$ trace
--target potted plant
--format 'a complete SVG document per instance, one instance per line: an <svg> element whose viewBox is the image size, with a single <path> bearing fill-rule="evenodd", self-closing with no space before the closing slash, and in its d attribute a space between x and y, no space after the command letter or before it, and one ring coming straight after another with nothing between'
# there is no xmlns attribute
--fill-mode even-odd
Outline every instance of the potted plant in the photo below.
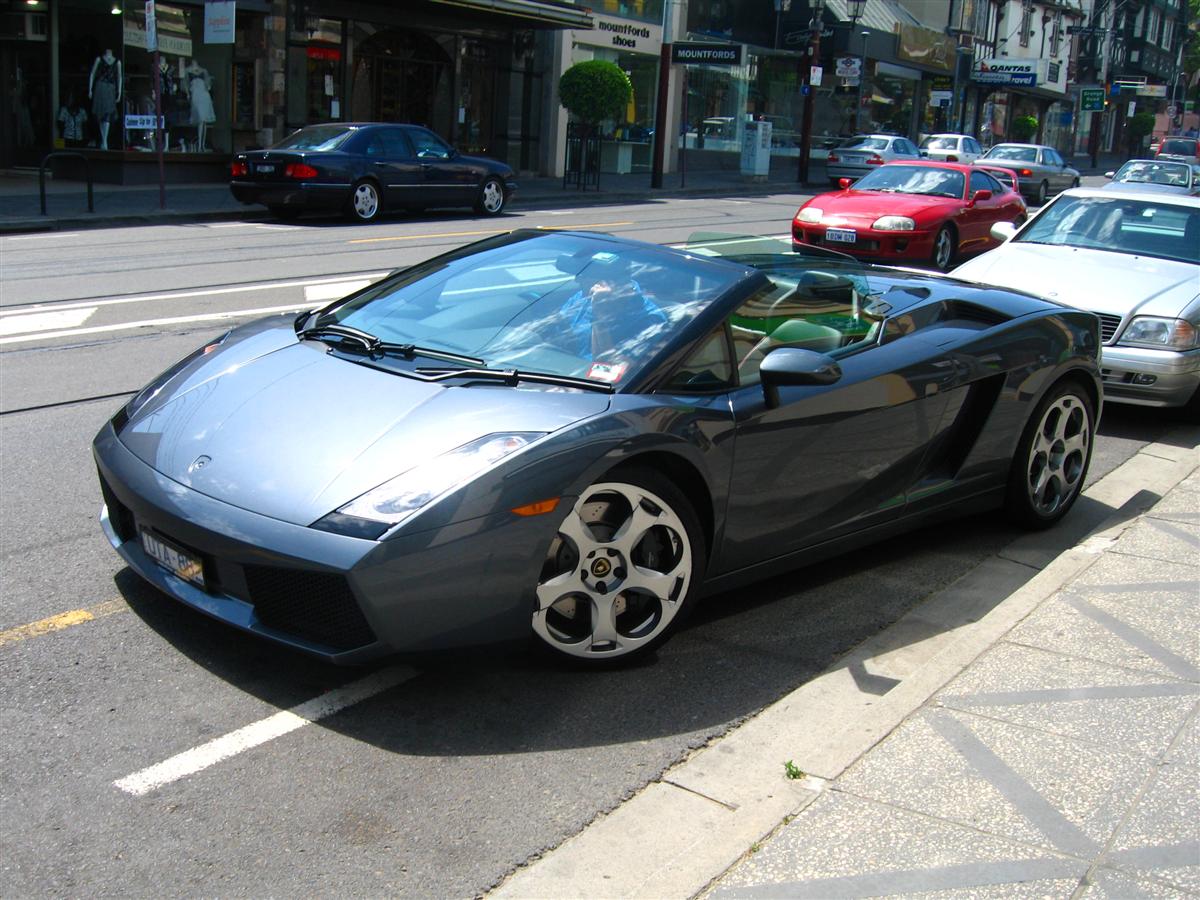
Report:
<svg viewBox="0 0 1200 900"><path fill-rule="evenodd" d="M1019 142L1028 142L1036 135L1038 128L1038 120L1035 116L1029 115L1015 117L1010 128L1010 132L1013 140Z"/></svg>
<svg viewBox="0 0 1200 900"><path fill-rule="evenodd" d="M633 93L627 74L614 63L604 60L590 60L578 63L567 69L560 78L558 85L560 101L576 121L573 129L568 129L568 172L575 171L577 184L584 184L585 173L594 173L598 187L599 157L598 125L604 120L622 117ZM578 147L572 147L572 141L579 141ZM574 156L575 166L570 165Z"/></svg>

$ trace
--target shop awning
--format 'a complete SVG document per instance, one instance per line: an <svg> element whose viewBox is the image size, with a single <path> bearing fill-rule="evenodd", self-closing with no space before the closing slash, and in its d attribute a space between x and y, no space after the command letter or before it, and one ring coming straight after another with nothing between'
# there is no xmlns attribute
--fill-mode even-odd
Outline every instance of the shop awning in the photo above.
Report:
<svg viewBox="0 0 1200 900"><path fill-rule="evenodd" d="M578 5L570 0L430 0L440 5L453 6L522 20L523 26L529 28L572 28L589 29L595 26L589 9Z"/></svg>

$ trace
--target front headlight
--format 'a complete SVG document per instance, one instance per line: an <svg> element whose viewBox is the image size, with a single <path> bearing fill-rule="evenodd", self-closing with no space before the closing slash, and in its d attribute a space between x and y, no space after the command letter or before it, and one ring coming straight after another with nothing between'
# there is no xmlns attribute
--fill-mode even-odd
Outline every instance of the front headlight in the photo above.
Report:
<svg viewBox="0 0 1200 900"><path fill-rule="evenodd" d="M1194 324L1182 319L1141 316L1133 319L1120 338L1118 345L1147 347L1156 349L1189 350L1198 346L1198 329Z"/></svg>
<svg viewBox="0 0 1200 900"><path fill-rule="evenodd" d="M316 523L314 527L344 533L366 534L371 529L347 528L346 519L382 524L390 528L450 490L466 482L498 461L541 437L545 433L494 433L480 438L417 466L367 492Z"/></svg>
<svg viewBox="0 0 1200 900"><path fill-rule="evenodd" d="M795 219L799 222L807 224L815 224L821 221L823 214L823 209L812 207L804 207L798 213Z"/></svg>
<svg viewBox="0 0 1200 900"><path fill-rule="evenodd" d="M895 231L913 231L915 227L915 221L908 217L892 215L888 215L875 220L871 227L876 230Z"/></svg>

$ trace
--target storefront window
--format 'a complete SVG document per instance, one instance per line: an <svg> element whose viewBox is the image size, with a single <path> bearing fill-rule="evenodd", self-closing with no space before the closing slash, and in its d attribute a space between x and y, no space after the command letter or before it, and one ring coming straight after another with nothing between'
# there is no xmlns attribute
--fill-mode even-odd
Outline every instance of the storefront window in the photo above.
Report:
<svg viewBox="0 0 1200 900"><path fill-rule="evenodd" d="M631 100L621 115L614 119L601 124L601 134L605 141L602 145L601 171L620 173L651 170L651 150L657 94L658 58L647 54L627 53L596 47L585 46L574 49L573 64L588 59L601 59L613 62L628 76L632 90Z"/></svg>
<svg viewBox="0 0 1200 900"><path fill-rule="evenodd" d="M308 42L301 44L293 43L288 49L287 77L288 91L288 124L293 127L316 123L340 120L344 118L342 81L343 65L343 20L319 19L315 23L318 27L308 34Z"/></svg>
<svg viewBox="0 0 1200 900"><path fill-rule="evenodd" d="M453 99L454 77L453 57L446 47L453 47L453 36L437 36L417 30L382 27L369 23L355 22L352 30L353 64L351 75L351 118L360 121L403 122L425 126L446 138L452 134L452 122L460 106ZM478 118L477 122L482 132L483 120Z"/></svg>
<svg viewBox="0 0 1200 900"><path fill-rule="evenodd" d="M125 93L123 31L122 17L111 13L112 3L82 1L59 6L59 98L55 117L58 137L66 143L69 133L72 146L99 148L106 142L108 149L117 150L123 147L123 130L118 122L120 118L119 96L122 101ZM90 83L94 89L93 69L99 71L97 61L105 57L106 53L122 64L120 74L112 68L112 77L118 79L111 93L107 87L101 90L101 97L89 96Z"/></svg>
<svg viewBox="0 0 1200 900"><path fill-rule="evenodd" d="M593 11L604 14L611 15L657 23L661 23L663 19L663 6L664 0L598 0L593 0L591 4Z"/></svg>
<svg viewBox="0 0 1200 900"><path fill-rule="evenodd" d="M909 135L919 81L898 73L899 67L876 61L871 64L871 77L866 87L859 131L864 132Z"/></svg>

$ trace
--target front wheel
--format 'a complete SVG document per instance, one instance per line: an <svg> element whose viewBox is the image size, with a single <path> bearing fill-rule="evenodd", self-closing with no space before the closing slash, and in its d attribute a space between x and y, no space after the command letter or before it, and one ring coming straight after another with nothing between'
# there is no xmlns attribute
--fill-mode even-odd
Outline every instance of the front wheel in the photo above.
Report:
<svg viewBox="0 0 1200 900"><path fill-rule="evenodd" d="M943 226L935 236L931 260L933 266L939 271L945 272L949 269L953 261L956 249L954 236L949 226Z"/></svg>
<svg viewBox="0 0 1200 900"><path fill-rule="evenodd" d="M536 588L531 630L557 655L591 665L620 661L645 654L663 643L683 620L695 595L704 566L705 546L697 517L686 497L670 482L650 469L622 468L583 491L562 522L547 554Z"/></svg>
<svg viewBox="0 0 1200 900"><path fill-rule="evenodd" d="M363 180L358 182L353 186L347 209L348 214L356 221L364 223L374 221L381 211L382 205L378 188L373 181Z"/></svg>
<svg viewBox="0 0 1200 900"><path fill-rule="evenodd" d="M481 187L476 204L476 212L487 215L497 215L503 210L506 200L503 185L497 178L488 178Z"/></svg>
<svg viewBox="0 0 1200 900"><path fill-rule="evenodd" d="M1081 182L1079 178L1075 177L1072 182L1071 187L1074 188L1078 188L1081 186Z"/></svg>
<svg viewBox="0 0 1200 900"><path fill-rule="evenodd" d="M1091 400L1083 387L1074 382L1065 382L1053 388L1039 403L1027 424L1012 461L1006 499L1006 510L1016 523L1028 528L1039 529L1051 526L1064 516L1081 493L1090 461L1094 436L1095 422Z"/></svg>

